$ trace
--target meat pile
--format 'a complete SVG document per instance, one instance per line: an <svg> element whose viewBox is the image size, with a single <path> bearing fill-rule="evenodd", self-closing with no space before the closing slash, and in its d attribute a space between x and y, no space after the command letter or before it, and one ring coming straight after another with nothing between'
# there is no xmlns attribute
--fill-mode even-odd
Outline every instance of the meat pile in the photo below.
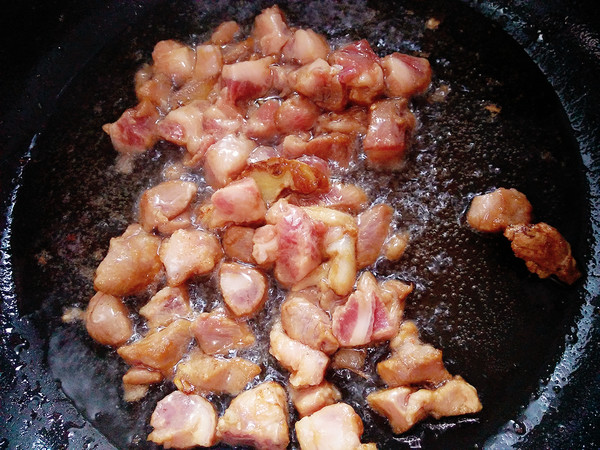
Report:
<svg viewBox="0 0 600 450"><path fill-rule="evenodd" d="M169 449L212 445L218 442L272 449L286 448L290 441L288 407L292 404L301 418L294 426L301 449L341 449L376 448L376 444L361 444L363 424L359 415L343 400L341 391L326 379L328 368L347 368L366 377L380 377L387 387L370 393L366 399L371 408L388 418L394 433L402 433L427 416L436 418L477 412L482 408L474 387L445 369L441 351L421 341L415 323L403 320L404 303L413 286L396 279L377 280L370 269L379 258L400 259L410 237L394 228L394 208L384 203L373 204L360 186L331 180L331 170L342 170L364 155L370 165L390 167L400 164L416 122L408 101L428 88L432 72L426 59L397 53L379 58L364 39L334 49L314 30L290 28L277 5L257 15L250 36L242 37L237 22L222 23L207 42L192 47L170 40L157 43L150 63L136 74L138 105L125 111L117 121L103 127L122 157L143 153L161 139L182 147L182 161L166 170L164 181L141 194L138 221L110 241L108 253L95 272L95 293L84 316L88 332L96 342L114 347L130 368L122 378L127 401L141 400L150 385L169 380L178 388L158 403L150 421L153 431L147 438ZM268 350L290 377L285 386L267 377L264 368L243 357L243 351L258 344L249 322L264 306L274 282L287 293L270 328ZM212 311L197 311L190 300L188 282L215 276L223 301ZM377 374L365 372L364 355L367 346L388 345L391 354L377 365ZM234 397L220 418L207 398L212 393ZM212 189L203 193L184 174L201 172ZM126 300L131 295L147 296L147 302L135 312ZM133 332L136 313L144 325Z"/></svg>

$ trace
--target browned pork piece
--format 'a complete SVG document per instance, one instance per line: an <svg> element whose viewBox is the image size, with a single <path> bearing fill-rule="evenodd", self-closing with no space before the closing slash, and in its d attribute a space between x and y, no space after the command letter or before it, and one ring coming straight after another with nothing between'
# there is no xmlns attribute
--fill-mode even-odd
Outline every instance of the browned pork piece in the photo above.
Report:
<svg viewBox="0 0 600 450"><path fill-rule="evenodd" d="M161 246L159 251L160 259L165 267L167 275L167 281L170 286L176 286L181 284L194 275L201 275L210 272L215 266L222 256L222 250L216 236L203 230L189 229L191 230L178 230L174 232L170 238L165 239Z"/></svg>
<svg viewBox="0 0 600 450"><path fill-rule="evenodd" d="M205 399L197 395L187 395L176 390L159 401L151 417L150 424L155 430L148 436L148 440L156 443L166 448L186 448L199 446L206 447L214 445L216 441L215 437L216 433L217 415L213 406Z"/></svg>
<svg viewBox="0 0 600 450"><path fill-rule="evenodd" d="M424 389L416 390L406 387L399 387L372 392L367 397L368 403L374 410L388 419L394 433L399 434L406 431L429 415L438 419L442 417L476 413L482 409L476 390L458 375L437 389L432 390Z"/></svg>
<svg viewBox="0 0 600 450"><path fill-rule="evenodd" d="M511 242L512 249L516 256L524 260L529 271L536 274L541 278L546 278L553 275L567 284L572 284L580 278L581 274L578 269L576 262L572 255L570 245L554 227L542 222L537 224L525 225L512 225L507 227L504 234Z"/></svg>
<svg viewBox="0 0 600 450"><path fill-rule="evenodd" d="M342 85L339 78L340 67L332 66L325 60L321 58L317 58L316 60L293 71L288 76L288 81L293 89L312 100L319 107L332 111L339 111L343 110L347 103L347 93L345 89Z"/></svg>
<svg viewBox="0 0 600 450"><path fill-rule="evenodd" d="M286 394L283 388L275 382L265 382L252 389L242 393L232 400L230 405L218 422L217 429L218 436L223 442L233 446L244 445L252 446L258 449L266 449L270 450L285 449L289 443L288 415Z"/></svg>
<svg viewBox="0 0 600 450"><path fill-rule="evenodd" d="M231 350L235 350L245 348L254 344L255 338L247 324L238 322L229 318L223 313L216 311L209 313L201 313L194 321L191 329L200 348L206 353L211 355L216 354L226 354Z"/></svg>
<svg viewBox="0 0 600 450"><path fill-rule="evenodd" d="M363 424L361 419L351 406L345 403L337 403L332 405L326 406L309 416L307 416L296 422L295 427L301 450L354 450L364 448L373 448L363 446L360 441L363 431Z"/></svg>
<svg viewBox="0 0 600 450"><path fill-rule="evenodd" d="M260 367L244 358L237 357L229 358L215 357L207 355L198 349L193 349L188 358L177 365L174 382L179 390L188 393L194 392L199 393L225 393L233 395L239 394L249 382L261 372Z"/></svg>
<svg viewBox="0 0 600 450"><path fill-rule="evenodd" d="M515 189L510 189L500 188L487 194L475 196L472 201L467 214L467 220L470 226L478 231L487 232L503 232L507 226L519 224L530 224L532 212L532 207L525 195Z"/></svg>
<svg viewBox="0 0 600 450"><path fill-rule="evenodd" d="M195 155L199 158L203 156L209 146L216 142L214 136L205 132L203 125L203 114L211 104L207 101L203 100L197 100L189 104L170 111L157 125L159 135L163 139L181 146L185 146L187 150L191 155Z"/></svg>
<svg viewBox="0 0 600 450"><path fill-rule="evenodd" d="M187 46L173 40L165 40L157 43L154 48L152 55L154 72L158 74L163 74L170 78L174 84L179 86L184 84L192 75L195 63L195 57L194 50Z"/></svg>
<svg viewBox="0 0 600 450"><path fill-rule="evenodd" d="M248 224L263 221L267 210L258 187L258 186L252 177L247 177L231 183L215 192L211 197L211 201L214 207L210 223L214 227L220 227L228 223L241 224Z"/></svg>
<svg viewBox="0 0 600 450"><path fill-rule="evenodd" d="M198 187L194 182L174 181L165 182L145 191L142 195L140 202L140 223L145 230L149 232L155 229L165 234L169 234L179 228L184 228L190 225L191 222L189 214L185 216L183 215L194 198L195 198Z"/></svg>
<svg viewBox="0 0 600 450"><path fill-rule="evenodd" d="M129 316L129 312L127 308L119 298L101 292L97 292L91 299L85 313L85 320L86 328L90 336L97 342L104 345L108 345L116 347L123 345L133 335L133 327Z"/></svg>
<svg viewBox="0 0 600 450"><path fill-rule="evenodd" d="M358 268L361 269L374 263L381 253L386 239L388 237L390 226L394 211L392 207L386 204L379 204L373 206L359 215L357 219L358 225L358 238L356 243Z"/></svg>
<svg viewBox="0 0 600 450"><path fill-rule="evenodd" d="M192 309L190 305L188 293L186 287L165 287L158 292L139 310L139 314L146 318L149 328L156 328L165 326L180 318L186 318L192 313Z"/></svg>
<svg viewBox="0 0 600 450"><path fill-rule="evenodd" d="M285 368L291 372L289 380L290 384L295 388L318 385L322 382L329 360L326 354L291 338L285 334L279 322L273 325L270 335L270 346L269 351L281 364Z"/></svg>
<svg viewBox="0 0 600 450"><path fill-rule="evenodd" d="M333 404L339 401L342 397L340 391L332 384L326 381L316 386L313 386L297 389L292 386L289 388L291 400L292 400L296 409L301 417L307 416L312 414L325 406Z"/></svg>
<svg viewBox="0 0 600 450"><path fill-rule="evenodd" d="M367 350L363 348L358 349L354 348L342 348L337 351L333 357L331 367L334 369L346 369L350 370L366 379L370 376L364 372L367 353Z"/></svg>
<svg viewBox="0 0 600 450"><path fill-rule="evenodd" d="M111 239L108 252L106 256L97 268L94 281L95 290L119 297L133 294L143 291L155 278L161 268L161 262L158 255L158 250L162 239L144 231L139 224L131 224L121 236Z"/></svg>
<svg viewBox="0 0 600 450"><path fill-rule="evenodd" d="M407 321L402 324L396 337L390 342L391 356L377 365L377 372L388 386L393 387L415 384L429 383L437 384L452 377L445 368L442 358L442 351L420 341L416 324L411 321Z"/></svg>
<svg viewBox="0 0 600 450"><path fill-rule="evenodd" d="M224 301L231 311L237 316L246 316L255 314L262 306L266 298L268 285L265 277L258 269L237 263L222 263L219 273L219 284Z"/></svg>
<svg viewBox="0 0 600 450"><path fill-rule="evenodd" d="M224 230L222 241L222 245L226 256L233 259L250 264L254 264L256 263L252 255L253 247L253 239L255 231L253 228L240 226L230 226Z"/></svg>

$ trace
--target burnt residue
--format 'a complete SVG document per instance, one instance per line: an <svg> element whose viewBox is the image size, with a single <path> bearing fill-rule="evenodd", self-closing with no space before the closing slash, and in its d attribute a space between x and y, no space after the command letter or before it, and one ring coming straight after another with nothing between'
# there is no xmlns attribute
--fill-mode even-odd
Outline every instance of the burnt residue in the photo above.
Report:
<svg viewBox="0 0 600 450"><path fill-rule="evenodd" d="M419 323L423 339L443 349L449 370L464 377L478 388L485 409L477 416L425 422L402 436L394 436L384 420L365 407L364 395L380 384L376 378L365 385L349 371L330 372L327 376L338 384L365 421L364 442L377 441L381 448L464 448L485 443L492 446L511 443L533 448L553 445L545 437L556 427L557 442L566 442L578 432L575 409L561 413L571 396L579 400L598 376L595 369L583 377L561 354L570 352L584 372L598 359L580 359L579 354L597 349L597 336L584 332L595 326L592 300L598 296L597 225L592 212L598 210L598 166L592 140L582 141L593 125L575 86L561 83L569 74L557 70L556 55L546 53L553 28L539 29L526 21L534 16L522 2L473 2L473 8L494 19L492 23L462 3L442 1L344 1L334 2L279 2L293 25L311 27L339 43L365 37L381 56L395 50L429 57L435 74L430 92L413 103L420 125L404 170L390 174L354 170L340 176L363 183L374 198L392 203L397 210L397 227L411 232L412 240L406 255L397 264L379 263L375 269L381 277L393 276L416 283L415 293L409 298L406 315ZM146 400L130 406L121 400L120 377L126 368L114 352L94 344L80 324L61 325L59 318L65 306L84 306L92 293L93 271L106 252L109 238L121 233L135 217L135 203L141 191L159 179L161 168L182 150L162 144L136 163L133 177L115 172L115 153L100 127L134 104L133 75L140 64L149 60L152 48L159 39L176 38L188 43L199 42L222 20L235 19L249 26L254 15L273 2L203 2L180 1L131 6L132 22L91 52L69 77L58 76L57 99L40 120L37 139L11 147L23 160L10 159L11 168L24 168L4 195L13 195L3 236L1 338L3 404L0 448L36 443L47 448L107 448L106 437L119 448L147 448L148 418L157 400L174 387L168 384L153 388ZM587 280L570 289L530 275L502 237L475 234L464 225L463 213L473 195L501 186L518 188L531 199L536 217L557 227L573 245L575 255L587 270ZM531 398L542 398L555 408L537 409L551 418L538 429L528 406ZM219 303L210 293L211 280L199 280L194 293L197 306ZM597 409L588 405L583 413L587 424L597 423ZM384 346L369 353L370 366L385 356ZM431 17L441 20L438 29L427 29L423 24ZM547 75L543 75L519 45L524 46ZM263 376L279 379L282 374L270 368ZM508 29L520 44L508 37L501 29ZM229 400L215 398L221 408ZM257 321L271 319L267 311ZM277 306L275 290L269 301ZM583 432L583 442L592 440Z"/></svg>

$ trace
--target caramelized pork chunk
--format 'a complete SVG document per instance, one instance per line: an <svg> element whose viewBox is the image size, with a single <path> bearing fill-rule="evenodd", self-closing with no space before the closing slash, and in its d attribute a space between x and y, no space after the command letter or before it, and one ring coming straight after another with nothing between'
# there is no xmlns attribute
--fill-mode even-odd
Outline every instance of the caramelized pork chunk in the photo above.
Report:
<svg viewBox="0 0 600 450"><path fill-rule="evenodd" d="M243 445L252 446L259 449L285 450L289 443L288 415L286 394L282 387L274 382L266 382L237 396L232 402L218 422L217 429L218 436L224 443L234 446Z"/></svg>
<svg viewBox="0 0 600 450"><path fill-rule="evenodd" d="M148 440L167 448L186 448L198 446L211 447L215 442L217 415L213 406L205 399L197 395L187 395L176 390L159 401L151 417L150 424L155 430L148 436Z"/></svg>
<svg viewBox="0 0 600 450"><path fill-rule="evenodd" d="M173 220L180 216L185 212L196 195L198 189L196 183L181 181L167 181L145 191L142 195L140 202L140 223L144 229L149 232L156 229L163 233L170 231L173 227L190 225L189 216L187 221L179 221L178 223L169 225Z"/></svg>
<svg viewBox="0 0 600 450"><path fill-rule="evenodd" d="M397 336L390 343L392 353L391 357L377 364L377 372L388 386L393 387L426 383L437 384L451 378L442 361L442 352L434 347L419 340L417 327L414 322L406 321L401 326Z"/></svg>
<svg viewBox="0 0 600 450"><path fill-rule="evenodd" d="M189 300L189 296L186 287L165 287L155 294L139 311L140 315L146 318L148 326L152 328L164 327L176 320L182 318L187 318L192 312Z"/></svg>
<svg viewBox="0 0 600 450"><path fill-rule="evenodd" d="M305 417L298 421L295 425L296 432L300 446L302 450L355 450L361 448L361 444L360 439L363 432L363 424L361 419L351 406L345 403L337 403L332 405L326 406L309 416Z"/></svg>
<svg viewBox="0 0 600 450"><path fill-rule="evenodd" d="M532 207L525 195L515 189L510 189L500 188L487 194L475 196L472 201L467 214L467 220L470 226L478 231L495 233L504 231L508 225L529 224L531 220L532 211Z"/></svg>
<svg viewBox="0 0 600 450"><path fill-rule="evenodd" d="M85 313L85 322L88 333L95 341L101 344L117 347L124 344L133 335L133 327L129 316L129 312L127 308L119 298L98 291L91 299Z"/></svg>
<svg viewBox="0 0 600 450"><path fill-rule="evenodd" d="M119 152L123 154L130 154L143 153L157 141L158 137L156 126L159 116L158 112L154 105L149 100L143 100L137 106L126 110L116 122L103 125L102 130L110 136L113 147Z"/></svg>
<svg viewBox="0 0 600 450"><path fill-rule="evenodd" d="M95 290L119 297L134 294L142 291L152 283L161 269L161 262L158 255L158 251L161 239L144 231L139 224L131 224L121 236L111 239L108 252L106 256L97 268L94 281Z"/></svg>
<svg viewBox="0 0 600 450"><path fill-rule="evenodd" d="M237 316L247 316L256 313L262 306L267 294L267 282L265 276L257 269L237 263L225 263L221 265L219 273L219 284L224 301L231 311Z"/></svg>
<svg viewBox="0 0 600 450"><path fill-rule="evenodd" d="M255 231L253 228L240 226L230 226L223 232L222 243L223 249L227 257L249 264L255 264L256 262L252 255L254 245L253 240Z"/></svg>
<svg viewBox="0 0 600 450"><path fill-rule="evenodd" d="M406 387L400 387L373 392L367 396L368 403L374 410L388 419L394 433L399 434L406 431L429 415L437 419L442 417L476 413L482 409L476 390L458 375L437 389L433 390L421 389L416 391Z"/></svg>
<svg viewBox="0 0 600 450"><path fill-rule="evenodd" d="M328 382L324 382L318 385L299 389L290 386L290 396L298 413L302 417L310 415L324 407L338 402L342 398L340 391L332 384Z"/></svg>
<svg viewBox="0 0 600 450"><path fill-rule="evenodd" d="M192 338L190 327L191 323L187 320L183 319L179 319L172 323L162 330L150 333L140 340L128 345L120 347L117 351L120 356L131 366L145 366L159 371L165 375L168 375L177 362L181 359L187 350Z"/></svg>
<svg viewBox="0 0 600 450"><path fill-rule="evenodd" d="M247 324L238 322L229 318L224 314L213 311L213 312L200 314L194 321L191 328L193 333L200 348L206 353L211 355L216 354L226 354L231 350L235 350L245 348L254 344L255 338Z"/></svg>
<svg viewBox="0 0 600 450"><path fill-rule="evenodd" d="M431 70L430 65L427 59L421 58L399 53L393 53L383 58L381 62L385 77L386 94L391 97L403 97L407 98L426 91L431 81Z"/></svg>
<svg viewBox="0 0 600 450"><path fill-rule="evenodd" d="M177 365L174 382L178 389L186 393L226 393L232 395L238 395L251 380L262 371L259 366L243 358L238 357L228 358L215 357L207 355L199 350L191 351L188 359L181 362Z"/></svg>
<svg viewBox="0 0 600 450"><path fill-rule="evenodd" d="M311 299L308 294L301 292L289 294L286 300L281 306L281 319L283 328L288 336L309 346L314 349L319 350L327 354L333 354L338 348L339 344L333 334L331 326L331 321L328 314L315 303L316 299Z"/></svg>
<svg viewBox="0 0 600 450"><path fill-rule="evenodd" d="M357 220L358 224L358 238L356 244L357 256L356 256L358 268L361 269L374 263L380 255L386 239L388 237L390 226L394 211L392 207L386 204L379 204L373 206L359 215Z"/></svg>
<svg viewBox="0 0 600 450"><path fill-rule="evenodd" d="M576 262L572 255L570 245L554 227L542 222L537 224L529 225L509 225L503 233L511 242L511 247L516 256L524 260L529 271L536 274L541 278L546 278L553 275L565 283L572 284L580 278L581 274L578 269Z"/></svg>
<svg viewBox="0 0 600 450"><path fill-rule="evenodd" d="M270 346L269 351L281 364L281 365L292 373L289 379L290 384L297 388L301 387L319 385L323 380L325 370L329 362L327 355L287 336L283 330L280 323L276 323L273 327L270 334Z"/></svg>
<svg viewBox="0 0 600 450"><path fill-rule="evenodd" d="M247 177L231 183L215 192L211 197L212 204L214 205L214 211L211 220L211 224L215 227L220 227L228 223L243 224L264 221L264 217L266 213L266 207L258 187L258 186L252 177Z"/></svg>
<svg viewBox="0 0 600 450"><path fill-rule="evenodd" d="M210 272L215 266L222 256L222 251L218 240L216 236L205 231L192 229L193 230L178 230L173 233L171 237L165 240L162 244L159 252L160 258L166 269L168 285L172 286L177 286L181 284L193 275L201 275Z"/></svg>

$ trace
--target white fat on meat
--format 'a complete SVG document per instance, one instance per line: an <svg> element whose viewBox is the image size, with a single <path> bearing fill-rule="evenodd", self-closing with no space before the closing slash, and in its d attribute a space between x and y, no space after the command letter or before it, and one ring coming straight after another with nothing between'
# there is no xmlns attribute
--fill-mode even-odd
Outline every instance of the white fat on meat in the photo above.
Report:
<svg viewBox="0 0 600 450"><path fill-rule="evenodd" d="M202 313L198 315L192 324L191 330L194 335L199 346L204 352L211 355L216 354L227 354L232 350L236 350L249 347L255 343L255 338L248 325L242 322L238 322L228 317L223 313L216 311L209 313Z"/></svg>
<svg viewBox="0 0 600 450"><path fill-rule="evenodd" d="M115 297L98 291L91 299L86 310L84 318L87 331L90 336L97 342L101 344L117 347L122 345L129 340L133 333L133 326L129 316L129 311L120 298Z"/></svg>
<svg viewBox="0 0 600 450"><path fill-rule="evenodd" d="M310 415L322 408L326 406L331 405L341 400L342 396L340 391L332 384L326 381L318 385L297 389L292 386L289 389L291 399L300 416L303 417Z"/></svg>
<svg viewBox="0 0 600 450"><path fill-rule="evenodd" d="M285 17L277 5L264 10L255 19L252 35L260 52L264 55L279 55L284 46L291 37L291 33L285 21Z"/></svg>
<svg viewBox="0 0 600 450"><path fill-rule="evenodd" d="M390 229L391 222L394 212L393 208L386 204L379 204L373 206L359 215L357 219L358 227L358 237L356 245L358 269L361 269L374 263L380 255Z"/></svg>
<svg viewBox="0 0 600 450"><path fill-rule="evenodd" d="M222 251L218 239L214 234L200 230L193 229L189 230L178 230L173 233L170 238L165 239L161 246L159 251L160 259L165 267L167 276L167 281L170 286L178 286L194 275L201 275L210 272L215 266L222 256Z"/></svg>
<svg viewBox="0 0 600 450"><path fill-rule="evenodd" d="M431 78L431 70L429 62L427 59L399 53L393 53L386 56L380 61L383 68L385 79L386 94L391 97L403 97L407 98L425 92L430 84Z"/></svg>
<svg viewBox="0 0 600 450"><path fill-rule="evenodd" d="M170 78L174 84L179 86L185 83L192 75L195 63L195 52L189 47L173 40L164 40L157 43L154 48L152 54L154 72L163 74Z"/></svg>
<svg viewBox="0 0 600 450"><path fill-rule="evenodd" d="M281 364L285 368L291 372L289 380L290 384L295 387L313 386L320 384L323 380L326 368L329 363L329 357L324 353L314 349L300 342L290 338L284 331L280 322L274 324L270 334L270 346L269 351Z"/></svg>
<svg viewBox="0 0 600 450"><path fill-rule="evenodd" d="M354 233L345 231L343 226L335 226L328 229L325 235L324 240L325 253L329 258L330 268L327 277L327 281L329 286L337 295L344 296L351 293L356 279L357 269L356 246L356 238Z"/></svg>
<svg viewBox="0 0 600 450"><path fill-rule="evenodd" d="M470 226L478 231L494 233L497 232L503 232L509 225L524 224L530 224L532 216L532 206L525 195L513 188L509 189L499 188L492 192L474 197L467 213L467 221Z"/></svg>
<svg viewBox="0 0 600 450"><path fill-rule="evenodd" d="M263 221L267 210L259 189L254 179L250 177L247 177L231 183L215 192L210 198L214 208L211 220L212 227L220 227L228 223L241 224L248 224Z"/></svg>
<svg viewBox="0 0 600 450"><path fill-rule="evenodd" d="M176 390L158 402L150 420L150 424L154 429L147 439L166 448L188 448L197 446L208 447L212 446L216 441L215 437L216 433L217 415L212 404L202 397L197 395L187 395Z"/></svg>
<svg viewBox="0 0 600 450"><path fill-rule="evenodd" d="M250 264L255 264L256 262L253 257L252 254L254 244L253 239L255 232L254 228L239 226L228 226L225 230L222 237L222 244L226 257Z"/></svg>
<svg viewBox="0 0 600 450"><path fill-rule="evenodd" d="M253 141L243 136L228 135L209 147L205 155L204 169L207 182L214 188L220 188L225 186L233 180L246 167L248 157L256 145Z"/></svg>
<svg viewBox="0 0 600 450"><path fill-rule="evenodd" d="M298 63L302 65L310 63L319 58L326 59L330 51L329 45L324 37L310 29L298 29L294 31L293 35L283 48L282 53L283 60Z"/></svg>
<svg viewBox="0 0 600 450"><path fill-rule="evenodd" d="M218 436L221 441L232 446L245 445L254 447L258 449L279 450L287 448L289 441L287 398L284 389L278 384L274 382L266 382L242 393L234 398L225 412L218 421L217 430Z"/></svg>
<svg viewBox="0 0 600 450"><path fill-rule="evenodd" d="M270 65L273 61L272 57L262 58L262 59L238 62L224 65L221 73L221 77L223 84L227 89L228 99L232 101L254 99L261 97L268 92L272 85L272 75Z"/></svg>
<svg viewBox="0 0 600 450"><path fill-rule="evenodd" d="M305 97L297 94L289 97L282 102L274 117L277 128L281 133L290 134L296 132L307 131L312 128L320 114L320 110L312 101Z"/></svg>
<svg viewBox="0 0 600 450"><path fill-rule="evenodd" d="M187 317L192 313L187 288L183 286L179 287L171 287L167 286L158 292L139 310L139 314L144 317L147 321L149 328L153 328L164 327L178 319Z"/></svg>
<svg viewBox="0 0 600 450"><path fill-rule="evenodd" d="M173 225L172 221L182 215L187 209L196 195L198 188L195 183L176 180L161 183L154 187L145 191L140 200L140 223L145 230L149 232L157 228L161 232L169 231ZM190 222L189 216L187 221L175 221L175 226L189 226Z"/></svg>
<svg viewBox="0 0 600 450"><path fill-rule="evenodd" d="M219 47L215 45L199 45L195 47L196 59L192 77L197 80L205 80L213 78L220 74L223 66L223 60L221 51Z"/></svg>
<svg viewBox="0 0 600 450"><path fill-rule="evenodd" d="M204 113L210 105L207 101L198 100L184 106L171 110L157 125L158 132L161 138L168 141L181 146L185 146L188 152L196 158L201 158L205 153L208 147L213 144L216 140L212 135L205 132L203 124Z"/></svg>
<svg viewBox="0 0 600 450"><path fill-rule="evenodd" d="M269 99L257 105L251 106L248 111L248 117L244 125L244 133L249 137L264 142L272 142L279 132L276 123L275 118L280 105L280 100L276 99ZM254 162L261 160L255 158Z"/></svg>
<svg viewBox="0 0 600 450"><path fill-rule="evenodd" d="M317 58L316 60L297 69L289 73L288 78L289 85L295 90L309 98L319 107L332 111L339 111L343 110L347 103L347 94L338 77L340 70L340 66L331 66L327 61L322 58Z"/></svg>
<svg viewBox="0 0 600 450"><path fill-rule="evenodd" d="M158 134L156 124L159 119L159 113L155 106L149 100L142 100L136 107L127 109L116 122L103 125L102 130L109 135L113 146L120 154L136 154L144 152L158 141Z"/></svg>
<svg viewBox="0 0 600 450"><path fill-rule="evenodd" d="M254 314L259 311L266 299L268 286L265 276L258 269L238 263L233 262L229 263L223 263L219 271L219 286L225 303L235 316L249 316Z"/></svg>
<svg viewBox="0 0 600 450"><path fill-rule="evenodd" d="M233 41L235 36L240 32L240 26L234 21L225 21L220 24L213 32L209 41L219 46L227 44Z"/></svg>

